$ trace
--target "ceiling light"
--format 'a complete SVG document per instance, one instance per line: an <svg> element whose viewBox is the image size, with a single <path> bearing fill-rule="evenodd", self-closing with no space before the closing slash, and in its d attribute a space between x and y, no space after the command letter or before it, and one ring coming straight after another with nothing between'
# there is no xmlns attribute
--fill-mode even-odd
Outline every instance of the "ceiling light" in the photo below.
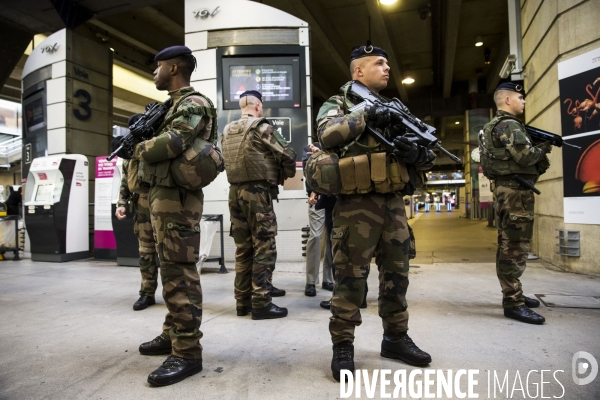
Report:
<svg viewBox="0 0 600 400"><path fill-rule="evenodd" d="M456 121L455 123L456 125L460 124L460 121Z"/></svg>
<svg viewBox="0 0 600 400"><path fill-rule="evenodd" d="M403 82L401 83L406 84L411 84L415 82L415 80L414 79L410 77L407 77L401 81Z"/></svg>
<svg viewBox="0 0 600 400"><path fill-rule="evenodd" d="M483 41L481 36L479 34L477 37L476 35L475 42L475 46L478 47L482 46L483 45Z"/></svg>
<svg viewBox="0 0 600 400"><path fill-rule="evenodd" d="M380 3L385 5L389 5L393 4L398 0L380 0Z"/></svg>

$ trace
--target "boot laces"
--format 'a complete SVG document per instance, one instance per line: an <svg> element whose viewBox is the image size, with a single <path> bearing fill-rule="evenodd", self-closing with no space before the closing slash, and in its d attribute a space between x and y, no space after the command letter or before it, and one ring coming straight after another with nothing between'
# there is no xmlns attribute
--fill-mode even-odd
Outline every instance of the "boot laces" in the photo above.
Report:
<svg viewBox="0 0 600 400"><path fill-rule="evenodd" d="M336 346L334 350L334 354L335 358L339 361L352 361L352 347L348 344L341 344L343 345Z"/></svg>
<svg viewBox="0 0 600 400"><path fill-rule="evenodd" d="M407 334L401 336L402 341L403 341L410 350L417 352L421 352L421 351L413 341Z"/></svg>

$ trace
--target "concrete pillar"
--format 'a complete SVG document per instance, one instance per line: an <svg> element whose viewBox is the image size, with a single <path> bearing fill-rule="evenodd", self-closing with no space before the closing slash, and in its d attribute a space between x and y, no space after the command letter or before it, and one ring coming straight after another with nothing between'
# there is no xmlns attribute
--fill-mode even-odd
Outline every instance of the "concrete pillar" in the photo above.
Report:
<svg viewBox="0 0 600 400"><path fill-rule="evenodd" d="M109 48L78 35L66 28L51 35L35 48L25 64L22 75L23 123L23 142L22 177L25 184L31 161L35 158L58 154L81 154L88 157L90 171L89 176L93 177L95 156L107 154L112 138L112 52ZM91 193L94 185L90 184Z"/></svg>

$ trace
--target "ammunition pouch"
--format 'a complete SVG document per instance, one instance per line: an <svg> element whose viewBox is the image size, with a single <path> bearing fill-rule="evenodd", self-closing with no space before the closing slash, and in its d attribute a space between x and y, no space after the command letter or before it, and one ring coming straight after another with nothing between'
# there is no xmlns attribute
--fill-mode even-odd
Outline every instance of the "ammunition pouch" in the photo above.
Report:
<svg viewBox="0 0 600 400"><path fill-rule="evenodd" d="M216 179L217 175L224 170L224 160L220 149L208 141L201 138L196 138L189 147L189 148L173 160L170 165L170 172L177 186L190 190L197 190L206 186Z"/></svg>
<svg viewBox="0 0 600 400"><path fill-rule="evenodd" d="M341 158L335 153L320 151L315 153L307 160L305 171L307 183L315 192L326 195L351 194L363 194L371 192L384 193L390 193L403 190L409 180L409 175L405 164L397 160L395 156L384 152L351 156Z"/></svg>
<svg viewBox="0 0 600 400"><path fill-rule="evenodd" d="M138 194L145 194L149 192L150 185L146 182L141 179L140 170L140 160L136 159L130 159L128 167L127 184L130 192Z"/></svg>

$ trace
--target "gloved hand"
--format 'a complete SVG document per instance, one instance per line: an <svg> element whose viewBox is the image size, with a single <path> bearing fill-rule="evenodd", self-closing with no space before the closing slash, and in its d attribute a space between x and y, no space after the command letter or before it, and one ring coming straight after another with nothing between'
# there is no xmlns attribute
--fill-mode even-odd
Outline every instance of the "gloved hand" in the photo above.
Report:
<svg viewBox="0 0 600 400"><path fill-rule="evenodd" d="M383 106L371 106L369 109L367 114L369 122L372 122L375 127L382 128L388 127L391 121L391 116L388 108Z"/></svg>
<svg viewBox="0 0 600 400"><path fill-rule="evenodd" d="M537 147L545 150L545 154L547 154L551 152L553 146L552 145L550 142L542 142L535 146Z"/></svg>
<svg viewBox="0 0 600 400"><path fill-rule="evenodd" d="M422 156L422 151L420 146L406 138L402 137L396 137L393 142L395 148L394 153L397 157L401 159L405 164L415 164Z"/></svg>

